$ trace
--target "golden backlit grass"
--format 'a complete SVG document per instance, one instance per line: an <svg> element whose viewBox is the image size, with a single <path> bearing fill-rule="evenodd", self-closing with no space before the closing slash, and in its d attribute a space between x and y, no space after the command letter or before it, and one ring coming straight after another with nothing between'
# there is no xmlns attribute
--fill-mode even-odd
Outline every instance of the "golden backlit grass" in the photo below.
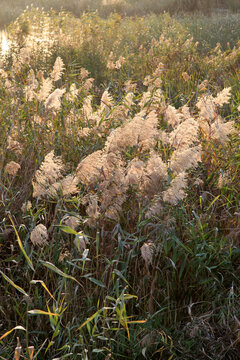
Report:
<svg viewBox="0 0 240 360"><path fill-rule="evenodd" d="M239 341L239 127L240 94L239 77L239 44L225 49L219 44L209 51L190 35L182 22L168 15L131 18L123 18L116 13L105 20L94 13L86 13L79 20L67 13L43 12L32 8L8 28L9 51L2 58L0 74L0 272L1 356L5 359L33 358L110 359L153 359L160 356L164 359L204 359L237 358Z"/></svg>

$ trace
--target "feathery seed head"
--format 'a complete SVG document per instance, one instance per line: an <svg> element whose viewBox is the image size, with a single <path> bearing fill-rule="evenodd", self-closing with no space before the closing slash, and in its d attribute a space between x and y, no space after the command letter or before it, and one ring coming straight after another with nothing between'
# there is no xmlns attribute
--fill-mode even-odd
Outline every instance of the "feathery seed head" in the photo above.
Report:
<svg viewBox="0 0 240 360"><path fill-rule="evenodd" d="M214 99L212 95L205 95L199 99L196 105L199 110L200 110L199 114L199 118L202 119L212 122L215 118L217 114L216 113L216 107L214 101Z"/></svg>
<svg viewBox="0 0 240 360"><path fill-rule="evenodd" d="M17 173L21 167L20 164L19 164L14 161L10 161L10 162L6 164L5 169L6 173L12 176L16 176Z"/></svg>
<svg viewBox="0 0 240 360"><path fill-rule="evenodd" d="M54 92L49 95L45 102L45 105L46 109L60 110L61 106L61 98L65 92L67 90L65 89L55 89Z"/></svg>
<svg viewBox="0 0 240 360"><path fill-rule="evenodd" d="M150 265L152 265L154 252L155 248L155 246L153 242L145 242L142 246L140 250L141 250L141 255L145 262L147 267Z"/></svg>
<svg viewBox="0 0 240 360"><path fill-rule="evenodd" d="M62 224L69 227L74 230L76 230L79 226L80 219L76 216L72 216L69 215L65 216L62 220Z"/></svg>
<svg viewBox="0 0 240 360"><path fill-rule="evenodd" d="M219 105L217 106L221 107L225 104L228 104L230 102L231 94L231 87L227 87L229 88L225 88L219 93L217 95L214 99L213 102L214 100L215 105Z"/></svg>
<svg viewBox="0 0 240 360"><path fill-rule="evenodd" d="M65 166L62 161L61 157L56 157L53 150L50 153L45 156L45 158L40 167L39 170L36 171L34 179L32 182L33 188L33 197L39 197L47 195L52 195L56 194L56 190L60 189L61 183L58 181L62 180L62 173L65 168Z"/></svg>
<svg viewBox="0 0 240 360"><path fill-rule="evenodd" d="M183 172L179 174L172 180L170 187L167 190L162 193L163 197L163 201L166 202L170 203L172 205L177 205L177 204L180 200L184 199L185 195L185 188L187 187L187 183L186 174L187 173Z"/></svg>
<svg viewBox="0 0 240 360"><path fill-rule="evenodd" d="M39 92L38 91L37 97L39 101L45 101L49 96L50 95L53 88L53 86L52 79L48 77L49 78L42 78L42 81Z"/></svg>
<svg viewBox="0 0 240 360"><path fill-rule="evenodd" d="M65 66L61 57L57 57L55 61L51 75L52 80L56 82L56 81L60 80L64 71L65 67Z"/></svg>
<svg viewBox="0 0 240 360"><path fill-rule="evenodd" d="M36 245L41 246L42 246L47 243L48 239L48 237L47 228L42 224L38 224L32 231L30 237L30 239L34 246Z"/></svg>
<svg viewBox="0 0 240 360"><path fill-rule="evenodd" d="M195 146L195 147L177 150L173 152L173 154L170 159L170 164L169 166L175 175L183 172L188 170L188 169L196 167L201 160L201 147L199 146Z"/></svg>
<svg viewBox="0 0 240 360"><path fill-rule="evenodd" d="M87 78L90 73L89 72L89 71L84 68L81 68L80 71L80 76L81 80L83 80Z"/></svg>

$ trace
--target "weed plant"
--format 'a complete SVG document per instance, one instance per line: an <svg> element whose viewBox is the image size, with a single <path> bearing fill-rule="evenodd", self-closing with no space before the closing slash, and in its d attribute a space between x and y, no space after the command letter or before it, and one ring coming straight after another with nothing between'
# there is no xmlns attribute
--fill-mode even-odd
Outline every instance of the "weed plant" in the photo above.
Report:
<svg viewBox="0 0 240 360"><path fill-rule="evenodd" d="M239 42L226 49L220 44L205 52L196 39L190 36L185 24L168 15L128 18L114 14L104 20L95 13L86 13L78 19L68 13L32 9L23 13L8 29L9 49L2 52L0 75L0 274L0 355L2 359L199 359L239 359L239 278L240 272L239 253L239 178L239 121L240 103L239 68Z"/></svg>

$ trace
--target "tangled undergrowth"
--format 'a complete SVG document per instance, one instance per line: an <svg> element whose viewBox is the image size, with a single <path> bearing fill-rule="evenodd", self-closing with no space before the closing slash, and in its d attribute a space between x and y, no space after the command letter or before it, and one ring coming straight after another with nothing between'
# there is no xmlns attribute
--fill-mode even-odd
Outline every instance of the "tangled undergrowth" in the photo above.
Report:
<svg viewBox="0 0 240 360"><path fill-rule="evenodd" d="M74 359L237 359L239 352L239 189L239 135L240 89L237 70L239 66L239 45L223 53L220 43L213 51L204 55L199 52L198 45L174 19L164 14L158 29L160 37L153 37L154 18L122 19L115 14L105 21L92 14L85 14L80 21L67 14L46 13L33 10L24 14L9 29L10 50L2 56L0 75L0 153L0 270L1 274L0 321L0 356L4 359L63 359L68 357Z"/></svg>

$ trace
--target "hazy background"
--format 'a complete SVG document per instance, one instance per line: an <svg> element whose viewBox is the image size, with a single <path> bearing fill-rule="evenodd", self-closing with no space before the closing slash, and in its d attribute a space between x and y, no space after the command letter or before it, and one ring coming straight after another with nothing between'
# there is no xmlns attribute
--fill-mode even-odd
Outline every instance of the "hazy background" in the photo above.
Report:
<svg viewBox="0 0 240 360"><path fill-rule="evenodd" d="M117 12L123 15L131 16L138 15L142 15L150 13L154 13L158 14L164 11L168 11L172 14L187 12L192 12L199 11L205 14L210 14L216 11L235 11L240 10L240 0L71 0L67 1L63 0L1 0L0 21L0 27L2 28L8 25L13 20L21 14L24 9L32 4L36 7L44 7L47 11L51 8L57 11L63 9L71 12L76 16L80 16L85 11L93 11L98 10L99 14L104 17L108 16L112 12Z"/></svg>

